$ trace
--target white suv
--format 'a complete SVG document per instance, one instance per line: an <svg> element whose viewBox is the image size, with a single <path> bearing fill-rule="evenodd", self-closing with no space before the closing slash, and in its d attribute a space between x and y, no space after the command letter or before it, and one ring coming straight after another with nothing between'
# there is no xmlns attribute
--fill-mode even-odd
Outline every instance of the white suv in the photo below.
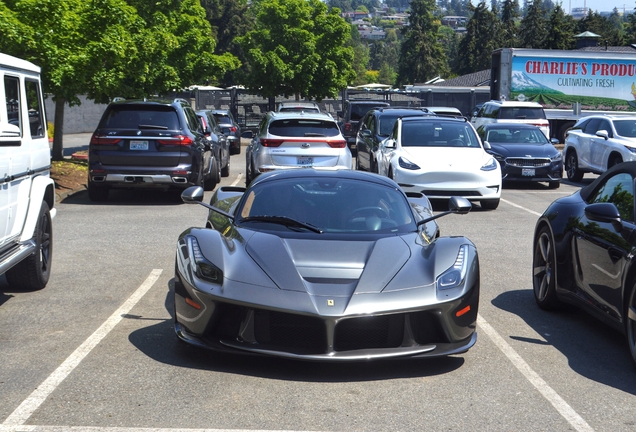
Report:
<svg viewBox="0 0 636 432"><path fill-rule="evenodd" d="M563 151L565 168L568 179L572 181L580 181L586 172L600 174L618 163L636 160L636 116L595 115L582 118L566 133L565 144Z"/></svg>
<svg viewBox="0 0 636 432"><path fill-rule="evenodd" d="M539 103L533 102L507 101L498 101L494 100L484 103L478 111L473 113L471 122L476 129L484 124L505 122L508 123L519 123L530 124L539 127L546 137L550 140L550 127L543 108Z"/></svg>
<svg viewBox="0 0 636 432"><path fill-rule="evenodd" d="M0 274L5 274L10 287L23 290L36 290L45 287L50 277L52 250L52 220L55 215L54 203L55 199L54 182L50 177L51 159L40 79L40 68L29 62L0 53L0 267Z"/></svg>

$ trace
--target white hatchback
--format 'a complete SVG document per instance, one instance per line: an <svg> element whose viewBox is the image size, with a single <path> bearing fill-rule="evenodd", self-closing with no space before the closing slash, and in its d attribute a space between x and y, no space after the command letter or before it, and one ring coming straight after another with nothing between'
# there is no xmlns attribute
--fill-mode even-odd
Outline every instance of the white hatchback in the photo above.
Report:
<svg viewBox="0 0 636 432"><path fill-rule="evenodd" d="M501 169L499 164L492 155L488 154L471 124L464 119L433 117L410 117L398 119L390 137L383 141L378 154L379 173L393 179L407 192L413 191L425 194L430 199L447 199L453 196L460 196L472 201L478 201L483 209L496 209L500 201L502 182Z"/></svg>
<svg viewBox="0 0 636 432"><path fill-rule="evenodd" d="M268 112L261 121L257 133L246 150L246 186L261 173L278 170L310 168L325 170L352 169L352 155L342 134L336 122L329 114L321 113L295 112Z"/></svg>

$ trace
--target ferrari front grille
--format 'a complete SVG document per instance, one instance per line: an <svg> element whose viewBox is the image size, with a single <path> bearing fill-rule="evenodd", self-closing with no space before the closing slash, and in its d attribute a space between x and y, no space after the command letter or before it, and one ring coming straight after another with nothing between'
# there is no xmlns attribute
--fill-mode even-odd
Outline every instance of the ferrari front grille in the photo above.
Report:
<svg viewBox="0 0 636 432"><path fill-rule="evenodd" d="M402 344L404 332L404 315L399 314L397 315L391 315L345 319L341 321L336 325L334 339L334 349L337 351L344 351L362 349L385 348L397 348Z"/></svg>

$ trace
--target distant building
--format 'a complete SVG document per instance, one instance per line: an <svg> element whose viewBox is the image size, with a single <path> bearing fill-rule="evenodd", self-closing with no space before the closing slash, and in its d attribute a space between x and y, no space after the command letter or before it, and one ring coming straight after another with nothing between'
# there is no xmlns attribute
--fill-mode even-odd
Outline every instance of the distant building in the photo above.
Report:
<svg viewBox="0 0 636 432"><path fill-rule="evenodd" d="M444 16L441 21L442 25L450 27L454 29L460 28L460 27L465 29L466 25L468 21L468 18L463 16Z"/></svg>

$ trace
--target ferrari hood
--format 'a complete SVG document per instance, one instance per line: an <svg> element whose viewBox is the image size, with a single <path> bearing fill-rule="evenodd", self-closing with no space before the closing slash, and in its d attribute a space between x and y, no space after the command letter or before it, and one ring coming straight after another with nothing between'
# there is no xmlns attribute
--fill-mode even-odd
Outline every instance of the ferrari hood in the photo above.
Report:
<svg viewBox="0 0 636 432"><path fill-rule="evenodd" d="M384 237L374 241L349 241L288 239L264 233L255 233L246 245L246 251L280 289L307 292L312 295L336 297L349 297L355 293L370 293L381 292L404 266L411 257L411 250L405 241L399 236Z"/></svg>

